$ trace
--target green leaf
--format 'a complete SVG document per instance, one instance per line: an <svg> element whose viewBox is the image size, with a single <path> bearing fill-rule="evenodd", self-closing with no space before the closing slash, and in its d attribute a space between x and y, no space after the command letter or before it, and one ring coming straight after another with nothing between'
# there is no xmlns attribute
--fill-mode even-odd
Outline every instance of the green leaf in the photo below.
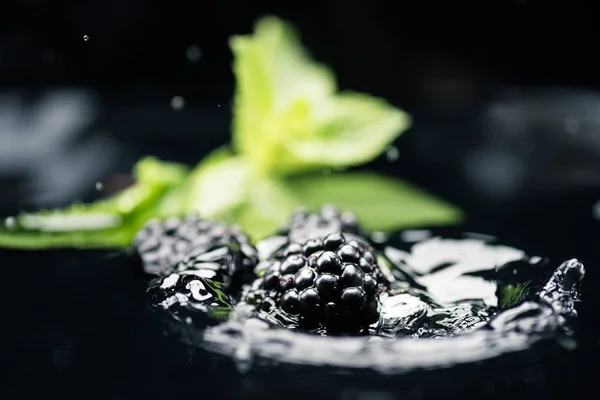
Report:
<svg viewBox="0 0 600 400"><path fill-rule="evenodd" d="M232 37L230 44L234 55L233 69L237 80L233 125L233 143L236 150L249 160L254 169L268 174L288 174L329 167L346 167L360 164L375 158L410 124L408 116L384 101L367 95L352 93L336 94L335 76L329 69L311 59L302 47L293 29L282 21L273 17L267 17L258 21L253 35Z"/></svg>
<svg viewBox="0 0 600 400"><path fill-rule="evenodd" d="M301 46L293 29L275 17L266 17L256 22L254 35L233 36L230 41L230 46L234 56L233 69L236 79L236 87L233 126L233 143L236 150L249 156L256 164L264 162L263 157L269 158L273 153L273 149L282 134L290 135L279 131L283 126L280 120L296 102L319 103L336 91L333 73L325 67L312 61Z"/></svg>
<svg viewBox="0 0 600 400"><path fill-rule="evenodd" d="M300 199L307 208L315 210L323 204L329 203L337 205L343 210L353 212L366 228L372 230L390 230L422 226L445 225L456 223L462 218L462 213L455 207L426 193L403 181L367 172L355 172L353 173L339 173L326 176L322 175L313 175L291 178L288 182L288 187L291 192Z"/></svg>
<svg viewBox="0 0 600 400"><path fill-rule="evenodd" d="M30 250L35 250L55 248L85 248L89 249L110 248L122 248L127 247L130 243L135 231L122 228L115 228L106 230L90 231L74 231L57 233L55 232L45 232L22 230L16 231L0 229L0 248L8 248Z"/></svg>
<svg viewBox="0 0 600 400"><path fill-rule="evenodd" d="M290 191L285 182L274 177L255 176L251 183L248 199L237 211L233 219L234 222L241 226L253 241L257 241L275 233L290 217L291 213L302 205L299 199Z"/></svg>
<svg viewBox="0 0 600 400"><path fill-rule="evenodd" d="M161 205L163 214L172 214L175 210L171 203L169 207L161 202L165 194L180 186L186 177L188 168L180 164L162 162L154 157L147 157L137 163L134 169L135 184L109 198L88 204L74 204L62 209L47 210L31 213L22 213L14 219L14 225L0 230L0 247L38 249L56 247L97 248L106 247L124 247L128 245L138 229L149 219L159 214L157 207Z"/></svg>
<svg viewBox="0 0 600 400"><path fill-rule="evenodd" d="M240 157L236 157L223 152L199 164L190 175L189 189L186 204L186 211L190 213L195 212L202 216L210 218L221 217L231 212L246 201L248 194L248 182L250 178L251 171L246 160Z"/></svg>
<svg viewBox="0 0 600 400"><path fill-rule="evenodd" d="M259 239L275 231L300 204L288 193L287 188L281 181L276 178L253 173L247 161L243 158L224 154L220 157L211 159L206 163L201 163L191 175L189 195L186 208L187 212L195 212L204 217L240 225L248 235L254 239Z"/></svg>
<svg viewBox="0 0 600 400"><path fill-rule="evenodd" d="M301 138L297 139L292 138L285 143L286 150L291 156L289 163L292 169L300 169L302 164L316 168L331 166L343 167L359 165L374 159L404 130L409 126L409 118L405 113L390 106L383 100L363 94L351 93L345 93L332 99L326 111L326 115L317 127L318 134L308 139Z"/></svg>

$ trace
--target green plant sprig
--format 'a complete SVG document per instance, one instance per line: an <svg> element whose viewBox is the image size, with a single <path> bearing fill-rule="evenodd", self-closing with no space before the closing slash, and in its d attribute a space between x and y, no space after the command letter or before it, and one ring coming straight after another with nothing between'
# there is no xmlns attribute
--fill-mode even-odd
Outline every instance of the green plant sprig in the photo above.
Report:
<svg viewBox="0 0 600 400"><path fill-rule="evenodd" d="M180 164L163 162L155 158L143 158L134 169L135 185L109 198L89 204L75 204L67 208L20 214L0 231L0 247L35 249L58 247L94 248L101 247L127 248L138 229L150 219L197 213L204 217L239 224L255 241L274 233L296 208L318 209L322 204L331 203L355 214L368 229L388 230L425 225L443 225L458 222L462 213L453 206L426 193L403 181L369 172L344 172L350 167L361 165L378 157L410 124L410 116L381 99L360 93L338 92L334 75L330 69L314 61L303 48L297 35L290 25L275 17L265 17L256 22L254 34L233 36L229 42L234 56L233 67L236 82L231 145L214 151L192 169ZM324 175L323 170L335 171Z"/></svg>

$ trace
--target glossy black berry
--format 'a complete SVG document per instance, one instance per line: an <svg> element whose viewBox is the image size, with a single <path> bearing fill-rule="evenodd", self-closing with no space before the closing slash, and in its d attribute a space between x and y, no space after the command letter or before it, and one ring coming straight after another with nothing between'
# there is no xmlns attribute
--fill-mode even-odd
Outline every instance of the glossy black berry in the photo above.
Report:
<svg viewBox="0 0 600 400"><path fill-rule="evenodd" d="M341 260L335 253L330 251L326 251L321 254L316 260L316 269L318 273L328 273L339 274L342 269L342 264Z"/></svg>
<svg viewBox="0 0 600 400"><path fill-rule="evenodd" d="M380 314L379 307L380 307L378 302L373 299L372 299L367 302L367 303L363 312L363 319L365 323L371 324L378 321Z"/></svg>
<svg viewBox="0 0 600 400"><path fill-rule="evenodd" d="M329 235L323 240L323 246L325 250L331 251L335 251L345 243L345 237L342 232L337 232Z"/></svg>
<svg viewBox="0 0 600 400"><path fill-rule="evenodd" d="M313 254L323 249L323 245L321 240L317 239L312 239L308 241L307 241L303 247L303 251L306 256L312 255Z"/></svg>
<svg viewBox="0 0 600 400"><path fill-rule="evenodd" d="M364 309L367 300L367 296L363 288L356 287L348 287L342 291L341 298L342 307L347 311L351 313L354 313L363 309Z"/></svg>
<svg viewBox="0 0 600 400"><path fill-rule="evenodd" d="M364 258L361 257L361 258L358 263L359 267L365 272L367 273L372 272L375 267L375 265L370 263Z"/></svg>
<svg viewBox="0 0 600 400"><path fill-rule="evenodd" d="M299 313L300 309L299 295L297 290L292 289L287 291L282 295L281 300L281 306L282 310L292 315L296 315Z"/></svg>
<svg viewBox="0 0 600 400"><path fill-rule="evenodd" d="M328 273L322 273L315 281L315 285L318 291L324 299L329 300L336 300L339 296L339 277L336 275Z"/></svg>
<svg viewBox="0 0 600 400"><path fill-rule="evenodd" d="M282 276L279 281L279 286L281 291L285 291L294 288L294 282L295 276L292 274L289 274Z"/></svg>
<svg viewBox="0 0 600 400"><path fill-rule="evenodd" d="M295 254L287 257L281 265L281 274L295 274L299 270L306 265L306 259L300 255Z"/></svg>
<svg viewBox="0 0 600 400"><path fill-rule="evenodd" d="M268 290L277 290L279 289L279 285L280 275L278 272L274 271L270 271L265 274L264 281L264 288Z"/></svg>
<svg viewBox="0 0 600 400"><path fill-rule="evenodd" d="M324 205L317 213L310 213L304 210L298 211L292 215L288 224L280 233L289 237L290 241L294 242L303 243L310 239L317 238L324 238L331 233L340 232L344 232L359 235L363 235L363 230L359 225L354 215L346 212L343 213L334 206L328 205Z"/></svg>
<svg viewBox="0 0 600 400"><path fill-rule="evenodd" d="M248 242L247 237L236 227L213 221L204 220L195 216L191 216L184 219L176 218L170 218L163 222L156 220L149 221L136 235L131 246L141 262L144 272L154 275L164 276L189 269L204 270L203 276L229 285L236 280L241 284L251 279L252 271L257 262L257 252Z"/></svg>
<svg viewBox="0 0 600 400"><path fill-rule="evenodd" d="M291 243L286 249L283 254L283 256L287 257L294 254L302 254L303 252L303 247L301 244L297 243Z"/></svg>
<svg viewBox="0 0 600 400"><path fill-rule="evenodd" d="M304 267L297 272L295 276L294 283L296 290L302 290L311 286L312 286L317 275L314 269L308 267Z"/></svg>
<svg viewBox="0 0 600 400"><path fill-rule="evenodd" d="M340 281L343 288L352 287L362 287L364 283L365 273L358 266L354 264L349 263L345 264L340 278Z"/></svg>
<svg viewBox="0 0 600 400"><path fill-rule="evenodd" d="M324 319L328 325L333 325L337 323L340 316L340 309L337 303L333 302L328 302L330 303L326 303L323 309L323 315Z"/></svg>
<svg viewBox="0 0 600 400"><path fill-rule="evenodd" d="M308 288L299 293L299 298L300 304L302 311L301 311L304 316L311 318L317 318L321 308L321 301L319 293L315 288Z"/></svg>
<svg viewBox="0 0 600 400"><path fill-rule="evenodd" d="M257 307L259 311L269 313L270 317L269 321L291 321L307 329L315 329L321 327L337 332L361 329L377 321L379 317L379 293L386 288L387 282L380 270L372 248L366 240L355 236L348 242L348 235L340 232L335 232L322 237L313 238L301 243L288 243L274 253L271 263L258 283L255 292L263 291L264 296L271 297L277 306L267 310ZM247 293L241 298L247 302L252 298ZM302 248L302 254L297 252Z"/></svg>
<svg viewBox="0 0 600 400"><path fill-rule="evenodd" d="M373 265L377 264L375 263L377 262L375 257L371 251L366 251L362 254L362 258L366 260L369 264Z"/></svg>
<svg viewBox="0 0 600 400"><path fill-rule="evenodd" d="M344 244L337 252L338 255L343 261L348 262L358 262L360 258L359 249L349 244Z"/></svg>
<svg viewBox="0 0 600 400"><path fill-rule="evenodd" d="M363 290L364 288L366 294L368 295L372 295L376 293L378 284L376 279L371 275L365 275L363 285Z"/></svg>

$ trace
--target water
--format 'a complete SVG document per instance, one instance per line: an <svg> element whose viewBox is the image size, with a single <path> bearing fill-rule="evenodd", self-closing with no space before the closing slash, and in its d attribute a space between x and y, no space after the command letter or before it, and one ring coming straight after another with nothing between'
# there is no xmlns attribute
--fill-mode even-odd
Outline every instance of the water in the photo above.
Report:
<svg viewBox="0 0 600 400"><path fill-rule="evenodd" d="M245 373L272 369L274 365L290 365L365 371L370 370L385 375L403 374L418 370L431 370L475 363L525 351L542 342L557 338L565 346L575 346L575 342L568 339L572 332L577 316L574 306L579 299L578 288L584 273L584 266L575 259L561 263L530 255L519 249L498 243L494 237L469 233L451 234L441 231L418 230L386 235L379 234L372 240L390 263L390 271L393 276L390 290L381 296L381 319L371 326L368 335L327 337L311 333L301 333L285 328L285 321L253 317L250 309L242 306L235 308L226 321L201 327L188 321L187 328L177 333L186 343L231 358L239 371ZM258 248L269 249L268 244L262 243ZM218 296L207 300L213 303Z"/></svg>

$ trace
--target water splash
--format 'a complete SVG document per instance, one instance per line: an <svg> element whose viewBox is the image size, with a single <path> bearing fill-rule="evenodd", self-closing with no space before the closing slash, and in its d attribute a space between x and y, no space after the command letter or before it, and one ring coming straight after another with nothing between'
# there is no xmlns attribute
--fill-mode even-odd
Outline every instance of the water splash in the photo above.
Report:
<svg viewBox="0 0 600 400"><path fill-rule="evenodd" d="M226 322L208 327L186 342L232 358L240 372L244 373L273 363L371 370L384 374L398 374L420 369L435 369L487 360L504 354L524 351L552 336L569 348L577 344L569 338L576 313L575 305L579 300L578 287L585 272L582 263L575 259L564 262L554 269L549 260L528 256L521 250L495 243L496 239L485 235L462 234L457 237L449 237L422 230L381 237L373 241L392 263L392 273L396 279L389 291L381 296L381 319L371 326L369 336L329 337L279 327L283 322L272 315L268 318L241 304L229 316Z"/></svg>

